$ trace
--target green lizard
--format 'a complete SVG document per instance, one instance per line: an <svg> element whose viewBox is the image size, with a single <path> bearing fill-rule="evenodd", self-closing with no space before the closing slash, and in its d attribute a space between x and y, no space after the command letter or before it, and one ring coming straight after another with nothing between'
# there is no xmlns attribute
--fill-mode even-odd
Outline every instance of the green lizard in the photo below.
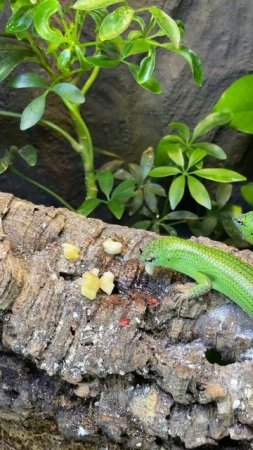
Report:
<svg viewBox="0 0 253 450"><path fill-rule="evenodd" d="M253 245L253 211L250 211L250 212L238 215L238 216L233 217L233 222L239 230L241 233L244 239L252 245Z"/></svg>
<svg viewBox="0 0 253 450"><path fill-rule="evenodd" d="M170 268L185 274L194 279L198 283L186 294L182 294L179 300L188 300L203 295L212 289L212 288L224 294L235 302L246 312L253 317L253 267L242 260L238 257L224 251L195 242L176 237L161 237L150 242L144 249L139 259L144 263L149 263L155 266Z"/></svg>

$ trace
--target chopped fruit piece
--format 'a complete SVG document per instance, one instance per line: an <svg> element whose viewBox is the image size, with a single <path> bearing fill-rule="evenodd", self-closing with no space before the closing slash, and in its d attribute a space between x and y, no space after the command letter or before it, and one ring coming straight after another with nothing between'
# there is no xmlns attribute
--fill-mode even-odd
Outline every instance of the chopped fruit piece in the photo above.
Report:
<svg viewBox="0 0 253 450"><path fill-rule="evenodd" d="M80 258L80 248L74 245L67 243L63 243L62 245L64 258L67 260L71 261L75 261Z"/></svg>
<svg viewBox="0 0 253 450"><path fill-rule="evenodd" d="M97 276L98 276L99 272L99 269L98 268L94 268L90 270L91 273Z"/></svg>
<svg viewBox="0 0 253 450"><path fill-rule="evenodd" d="M123 328L124 327L128 326L130 321L128 317L124 316L122 316L119 322L119 326Z"/></svg>
<svg viewBox="0 0 253 450"><path fill-rule="evenodd" d="M118 254L121 253L122 247L122 243L117 241L115 241L110 238L107 238L103 243L104 250L107 254L112 255Z"/></svg>
<svg viewBox="0 0 253 450"><path fill-rule="evenodd" d="M148 300L148 304L151 306L156 306L160 303L159 302L157 298L152 298Z"/></svg>
<svg viewBox="0 0 253 450"><path fill-rule="evenodd" d="M105 272L100 279L100 287L103 291L109 295L111 294L115 286L113 282L114 280L114 275L112 272L108 271L109 272Z"/></svg>
<svg viewBox="0 0 253 450"><path fill-rule="evenodd" d="M91 300L94 300L100 287L100 281L98 277L98 276L91 272L85 272L82 277L81 293L86 297Z"/></svg>

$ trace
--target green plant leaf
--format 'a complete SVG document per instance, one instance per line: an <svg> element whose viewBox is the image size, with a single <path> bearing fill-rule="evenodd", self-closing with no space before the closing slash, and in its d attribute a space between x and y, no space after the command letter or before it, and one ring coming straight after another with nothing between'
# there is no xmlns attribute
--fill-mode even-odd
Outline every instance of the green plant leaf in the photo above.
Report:
<svg viewBox="0 0 253 450"><path fill-rule="evenodd" d="M71 60L72 54L72 53L70 48L66 48L60 53L57 59L57 66L59 70L63 73L69 73L69 67L68 67Z"/></svg>
<svg viewBox="0 0 253 450"><path fill-rule="evenodd" d="M145 28L146 25L145 21L141 16L135 15L133 20L139 25L142 32L146 29Z"/></svg>
<svg viewBox="0 0 253 450"><path fill-rule="evenodd" d="M122 217L124 213L126 207L124 204L120 203L119 202L115 200L112 200L107 203L108 208L117 219L120 220Z"/></svg>
<svg viewBox="0 0 253 450"><path fill-rule="evenodd" d="M223 149L217 145L212 143L206 142L199 142L195 144L190 145L192 146L190 147L197 149L201 149L205 151L206 153L207 154L212 156L216 158L217 159L223 160L227 158L227 156Z"/></svg>
<svg viewBox="0 0 253 450"><path fill-rule="evenodd" d="M250 182L242 187L241 190L242 195L246 202L252 207L253 207L253 182Z"/></svg>
<svg viewBox="0 0 253 450"><path fill-rule="evenodd" d="M121 180L125 180L132 179L133 177L128 171L123 169L124 168L121 168L117 170L114 174L115 179Z"/></svg>
<svg viewBox="0 0 253 450"><path fill-rule="evenodd" d="M171 122L168 126L174 129L178 129L179 131L179 133L184 142L188 142L190 138L190 130L188 126L185 123L181 122Z"/></svg>
<svg viewBox="0 0 253 450"><path fill-rule="evenodd" d="M231 119L231 115L228 113L221 113L215 112L217 113L212 113L207 116L202 120L201 120L195 128L193 133L192 140L194 141L199 137L206 134L210 131L215 127L227 124Z"/></svg>
<svg viewBox="0 0 253 450"><path fill-rule="evenodd" d="M92 66L87 60L87 59L84 55L84 51L78 46L76 44L75 48L75 52L79 62L80 66L83 72L91 70Z"/></svg>
<svg viewBox="0 0 253 450"><path fill-rule="evenodd" d="M232 116L229 125L229 126L243 132L253 134L253 75L251 74L242 77L238 80L233 83L222 95L212 110L216 113L228 113Z"/></svg>
<svg viewBox="0 0 253 450"><path fill-rule="evenodd" d="M181 173L181 172L177 167L167 166L162 166L154 168L150 171L149 175L153 177L159 177L157 178L171 176Z"/></svg>
<svg viewBox="0 0 253 450"><path fill-rule="evenodd" d="M18 150L18 153L22 159L26 160L25 161L30 167L34 167L36 165L37 161L37 152L34 146L28 144Z"/></svg>
<svg viewBox="0 0 253 450"><path fill-rule="evenodd" d="M188 176L187 178L187 182L191 196L196 202L208 209L211 209L211 201L208 192L205 187L199 180L192 176Z"/></svg>
<svg viewBox="0 0 253 450"><path fill-rule="evenodd" d="M119 184L114 190L110 199L116 202L125 202L127 201L134 196L135 185L135 181L133 180L126 180Z"/></svg>
<svg viewBox="0 0 253 450"><path fill-rule="evenodd" d="M138 164L134 163L129 163L128 165L130 172L133 178L134 177L136 179L140 178L140 166Z"/></svg>
<svg viewBox="0 0 253 450"><path fill-rule="evenodd" d="M144 83L141 84L139 83L142 87L152 92L152 93L159 94L162 92L162 88L159 82L156 78L152 77L149 80ZM138 65L131 63L126 64L128 65L130 71L137 82L138 84L138 79L139 67Z"/></svg>
<svg viewBox="0 0 253 450"><path fill-rule="evenodd" d="M9 83L11 87L18 88L47 88L47 85L43 78L38 74L36 73L32 73L29 72L25 73L21 73L15 76Z"/></svg>
<svg viewBox="0 0 253 450"><path fill-rule="evenodd" d="M184 165L184 157L182 149L180 144L172 144L168 146L168 148L167 153L169 158L177 165L181 167L185 166Z"/></svg>
<svg viewBox="0 0 253 450"><path fill-rule="evenodd" d="M116 170L121 166L123 165L123 161L118 159L114 159L104 164L100 167L100 170L107 171L111 171L112 173ZM115 177L115 172L114 175Z"/></svg>
<svg viewBox="0 0 253 450"><path fill-rule="evenodd" d="M171 149L173 152L173 149L178 149L177 144L181 144L182 147L184 145L182 140L179 136L175 135L167 135L160 139L160 140L156 148L155 153L155 164L158 166L164 165L168 163L169 162L168 151Z"/></svg>
<svg viewBox="0 0 253 450"><path fill-rule="evenodd" d="M189 159L188 166L187 170L196 164L204 158L207 154L208 153L204 150L200 148L197 148L191 152Z"/></svg>
<svg viewBox="0 0 253 450"><path fill-rule="evenodd" d="M157 23L160 28L170 39L175 47L175 48L179 48L180 44L181 37L180 30L176 22L168 15L163 11L155 6L150 6L152 7L147 8L155 19Z"/></svg>
<svg viewBox="0 0 253 450"><path fill-rule="evenodd" d="M88 216L101 204L101 200L96 198L92 199L90 199L83 202L83 204L79 207L77 211L78 213L83 215Z"/></svg>
<svg viewBox="0 0 253 450"><path fill-rule="evenodd" d="M169 193L169 199L171 207L171 209L175 209L183 197L185 190L185 184L186 180L184 175L180 175L173 180L170 186Z"/></svg>
<svg viewBox="0 0 253 450"><path fill-rule="evenodd" d="M51 92L52 91L61 97L65 100L69 101L76 104L81 104L85 102L85 98L83 94L79 88L74 85L70 83L58 83L51 88Z"/></svg>
<svg viewBox="0 0 253 450"><path fill-rule="evenodd" d="M140 163L140 173L143 181L146 177L147 177L149 173L153 166L154 160L154 151L152 147L147 148L142 154L141 160Z"/></svg>
<svg viewBox="0 0 253 450"><path fill-rule="evenodd" d="M95 27L95 32L98 34L99 29L101 24L108 13L108 10L105 8L99 8L101 9L89 10L89 14L90 16L93 20L95 24L96 28ZM93 3L89 1L89 6Z"/></svg>
<svg viewBox="0 0 253 450"><path fill-rule="evenodd" d="M198 220L199 218L197 215L189 211L183 210L179 211L175 211L168 213L165 217L164 215L163 220L165 219L168 220Z"/></svg>
<svg viewBox="0 0 253 450"><path fill-rule="evenodd" d="M11 162L11 160L10 153L6 150L4 155L1 159L0 157L0 174L4 173L8 168Z"/></svg>
<svg viewBox="0 0 253 450"><path fill-rule="evenodd" d="M207 211L203 220L197 220L191 221L189 225L192 232L197 236L209 236L213 232L216 227L218 222L218 218L217 211L213 210L212 210Z"/></svg>
<svg viewBox="0 0 253 450"><path fill-rule="evenodd" d="M34 26L36 30L40 37L47 41L51 43L60 44L65 40L62 34L59 29L54 28L54 29L50 27L50 20L51 16L60 11L61 11L61 3L57 0L44 0L36 5L34 13Z"/></svg>
<svg viewBox="0 0 253 450"><path fill-rule="evenodd" d="M137 40L135 39L141 38L143 37L143 33L139 30L132 30L134 31L130 31L127 37L128 40Z"/></svg>
<svg viewBox="0 0 253 450"><path fill-rule="evenodd" d="M150 227L152 223L152 221L150 220L142 220L140 221L139 221L133 224L132 227L137 229L141 229L148 230Z"/></svg>
<svg viewBox="0 0 253 450"><path fill-rule="evenodd" d="M5 53L16 52L29 51L33 53L30 46L27 42L17 40L15 37L10 37L0 36L0 54Z"/></svg>
<svg viewBox="0 0 253 450"><path fill-rule="evenodd" d="M87 11L92 11L96 9L101 9L118 3L122 3L122 0L78 0L73 6L74 9L77 9Z"/></svg>
<svg viewBox="0 0 253 450"><path fill-rule="evenodd" d="M228 169L220 168L206 168L204 169L199 169L194 171L193 173L199 177L200 177L214 181L219 182L225 183L232 182L245 181L246 179L247 178L237 172Z"/></svg>
<svg viewBox="0 0 253 450"><path fill-rule="evenodd" d="M89 64L103 68L113 68L119 65L121 61L119 58L115 58L115 59L109 57L105 55L100 54L100 55L91 56L86 58L86 60Z"/></svg>
<svg viewBox="0 0 253 450"><path fill-rule="evenodd" d="M159 226L165 230L168 235L173 236L177 236L177 232L176 231L171 225L164 223L160 223Z"/></svg>
<svg viewBox="0 0 253 450"><path fill-rule="evenodd" d="M30 128L36 124L40 120L44 113L46 96L47 95L43 94L33 100L25 109L22 114L21 118L20 127L21 130L25 130Z"/></svg>
<svg viewBox="0 0 253 450"><path fill-rule="evenodd" d="M147 39L143 38L140 38L135 40L124 42L123 48L122 46L121 51L121 55L122 59L124 59L130 56L131 56L142 53L147 53L150 49L150 44Z"/></svg>
<svg viewBox="0 0 253 450"><path fill-rule="evenodd" d="M10 18L7 23L6 27L6 31L10 33L18 33L26 31L30 26L32 24L33 16L33 11L31 7L31 3L30 5L22 6L16 10L16 11Z"/></svg>
<svg viewBox="0 0 253 450"><path fill-rule="evenodd" d="M229 184L219 184L216 191L216 199L217 205L221 208L223 208L230 198L232 193L232 189L233 189L232 185L228 183Z"/></svg>
<svg viewBox="0 0 253 450"><path fill-rule="evenodd" d="M137 212L141 207L143 204L144 197L142 188L141 190L139 187L134 193L134 196L130 203L128 211L129 216L131 216Z"/></svg>
<svg viewBox="0 0 253 450"><path fill-rule="evenodd" d="M166 192L164 188L160 185L156 183L150 183L148 184L149 186L150 192L151 192L158 196L165 197L166 197Z"/></svg>
<svg viewBox="0 0 253 450"><path fill-rule="evenodd" d="M111 172L107 171L99 172L99 173L97 177L99 186L102 192L106 195L107 199L109 199L110 194L112 190L114 182L114 178Z"/></svg>
<svg viewBox="0 0 253 450"><path fill-rule="evenodd" d="M170 49L173 51L177 53L183 57L187 62L189 65L195 82L198 86L202 86L204 81L204 73L203 66L201 60L195 52L188 48L184 46L180 46L180 48L178 49Z"/></svg>
<svg viewBox="0 0 253 450"><path fill-rule="evenodd" d="M8 76L18 64L27 60L32 60L34 56L34 55L31 50L27 49L21 47L20 49L16 50L11 50L11 49L1 52L1 48L0 51L0 56L1 60L0 69L0 82L7 78Z"/></svg>
<svg viewBox="0 0 253 450"><path fill-rule="evenodd" d="M138 83L142 85L142 84L146 82L151 78L153 73L155 69L156 55L156 50L152 48L149 55L142 59L139 70L137 79Z"/></svg>
<svg viewBox="0 0 253 450"><path fill-rule="evenodd" d="M99 32L99 36L102 41L110 40L115 38L124 32L129 26L134 16L134 9L127 6L123 6L118 8L105 17L100 27Z"/></svg>
<svg viewBox="0 0 253 450"><path fill-rule="evenodd" d="M216 210L208 210L205 215L203 219L199 221L190 221L189 226L192 231L195 235L196 236L202 236L209 237L216 229L216 233L220 227L219 220L219 215L218 215Z"/></svg>
<svg viewBox="0 0 253 450"><path fill-rule="evenodd" d="M149 185L150 184L145 184L143 190L144 194L144 198L145 202L149 208L153 213L155 213L157 208L157 198L155 194L151 192Z"/></svg>

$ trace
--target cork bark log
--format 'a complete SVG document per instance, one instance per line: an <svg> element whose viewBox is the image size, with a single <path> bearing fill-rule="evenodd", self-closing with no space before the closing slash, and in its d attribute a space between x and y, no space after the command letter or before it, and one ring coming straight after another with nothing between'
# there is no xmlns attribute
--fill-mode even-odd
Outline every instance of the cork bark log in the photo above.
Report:
<svg viewBox="0 0 253 450"><path fill-rule="evenodd" d="M157 270L152 277L145 273L137 258L139 249L155 235L151 233L105 223L99 220L87 219L63 209L48 208L17 199L10 194L0 194L0 212L2 220L0 250L0 298L2 343L0 349L0 416L2 431L2 448L10 448L11 439L20 445L14 448L45 449L69 448L76 449L182 449L187 448L252 449L253 443L253 321L236 305L220 294L213 291L201 298L182 305L179 315L174 300L177 292L190 286L191 280L168 270ZM81 295L80 284L82 273L95 267L102 273L109 270L115 274L116 289L110 296L99 294L94 302ZM61 246L65 241L81 247L81 258L74 263L64 259ZM110 256L104 252L102 244L108 236L124 244L119 256ZM204 239L207 245L217 245L253 264L253 254L248 250L241 251Z"/></svg>

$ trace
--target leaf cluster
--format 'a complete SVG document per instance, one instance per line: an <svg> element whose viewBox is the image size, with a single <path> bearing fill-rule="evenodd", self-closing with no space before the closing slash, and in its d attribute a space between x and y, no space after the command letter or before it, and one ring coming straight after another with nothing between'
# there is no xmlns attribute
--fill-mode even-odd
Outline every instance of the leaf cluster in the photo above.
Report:
<svg viewBox="0 0 253 450"><path fill-rule="evenodd" d="M150 176L156 178L173 177L168 189L168 196L171 208L174 210L183 198L187 188L192 198L199 204L208 209L212 208L210 195L202 180L205 179L220 183L227 183L231 182L244 181L245 177L234 171L223 168L216 168L204 167L205 157L210 156L219 160L226 160L226 155L223 149L217 145L209 142L200 140L201 137L211 131L215 126L227 124L230 120L230 115L227 113L211 113L198 123L191 134L187 125L181 122L170 123L170 127L177 130L177 133L170 134L163 137L158 144L156 152L156 167L150 171Z"/></svg>
<svg viewBox="0 0 253 450"><path fill-rule="evenodd" d="M34 146L30 145L26 145L20 148L19 148L15 146L10 146L9 150L5 150L4 155L4 156L0 158L0 174L12 169L16 160L17 155L18 156L24 160L28 166L33 167L36 165L37 161L37 152Z"/></svg>
<svg viewBox="0 0 253 450"><path fill-rule="evenodd" d="M125 65L139 85L152 92L158 94L162 92L162 86L155 76L157 50L162 49L178 54L186 60L192 72L195 82L200 86L203 81L203 71L201 62L196 54L181 43L184 29L182 23L175 21L162 10L154 6L135 9L126 2L111 0L79 0L75 3L63 6L59 0L45 0L33 2L29 0L12 0L5 3L10 5L11 13L6 24L4 33L0 34L0 55L1 59L0 82L6 79L18 64L29 61L43 68L45 73L40 75L37 71L18 74L10 83L13 88L35 88L40 90L41 94L31 101L22 113L20 128L25 130L35 125L44 115L47 97L51 93L58 95L65 104L69 102L78 105L84 103L86 94L92 80L86 83L90 73L96 74L102 69L112 69L121 64ZM87 20L93 32L90 40L83 39L83 33ZM138 65L134 60L138 57Z"/></svg>

